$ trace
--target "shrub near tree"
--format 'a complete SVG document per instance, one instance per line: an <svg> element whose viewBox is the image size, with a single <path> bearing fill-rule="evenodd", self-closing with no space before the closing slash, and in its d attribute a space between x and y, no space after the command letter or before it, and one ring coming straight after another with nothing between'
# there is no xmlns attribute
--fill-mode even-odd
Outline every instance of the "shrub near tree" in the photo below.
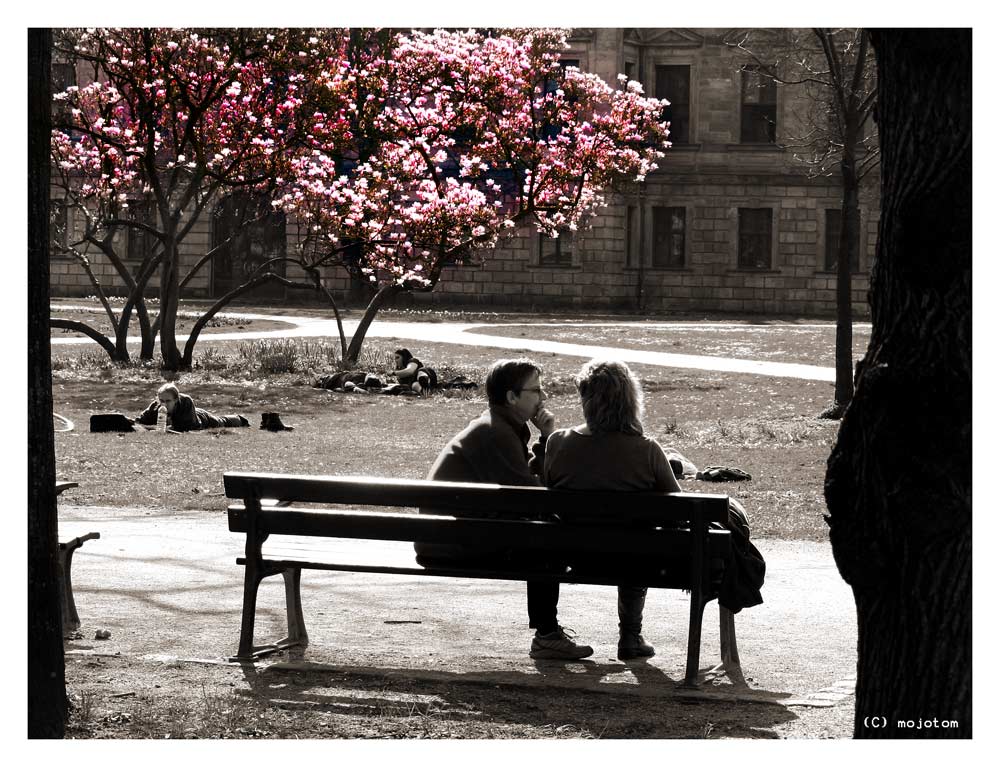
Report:
<svg viewBox="0 0 1000 767"><path fill-rule="evenodd" d="M356 362L368 328L381 307L399 292L433 291L447 268L476 255L484 258L501 237L524 222L553 237L577 228L605 202L601 192L620 179L645 177L667 148L667 126L659 121L664 102L643 96L640 84L621 79L615 88L596 75L560 65L558 56L567 48L565 30L526 29L495 34L479 31L395 34L385 30L346 30L341 37L340 61L324 76L322 100L334 119L345 120L349 128L331 134L332 141L295 157L289 177L279 187L278 205L300 223L297 253L307 272L335 265L369 281L375 290L344 358Z"/></svg>

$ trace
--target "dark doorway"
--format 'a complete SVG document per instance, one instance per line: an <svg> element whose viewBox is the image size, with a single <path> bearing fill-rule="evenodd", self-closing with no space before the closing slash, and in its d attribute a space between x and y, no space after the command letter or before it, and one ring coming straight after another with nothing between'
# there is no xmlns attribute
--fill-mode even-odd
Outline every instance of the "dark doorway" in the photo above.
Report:
<svg viewBox="0 0 1000 767"><path fill-rule="evenodd" d="M212 247L219 250L213 261L212 278L212 296L219 297L248 280L261 266L271 259L286 256L286 231L284 214L273 210L268 199L264 196L238 192L225 198L216 206L213 217ZM285 287L278 282L268 282L244 295L256 298L281 299L285 298ZM285 262L281 261L268 266L268 271L285 276Z"/></svg>

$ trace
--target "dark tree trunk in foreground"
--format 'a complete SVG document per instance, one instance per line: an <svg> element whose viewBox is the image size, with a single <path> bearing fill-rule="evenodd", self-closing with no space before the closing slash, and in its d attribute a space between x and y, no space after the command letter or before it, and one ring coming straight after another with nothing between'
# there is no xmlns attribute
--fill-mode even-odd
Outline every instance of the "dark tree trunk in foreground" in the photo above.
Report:
<svg viewBox="0 0 1000 767"><path fill-rule="evenodd" d="M57 531L49 331L49 217L50 85L51 29L28 29L28 413L28 735L32 738L61 738L64 734L67 711L61 619L57 574Z"/></svg>
<svg viewBox="0 0 1000 767"><path fill-rule="evenodd" d="M828 466L826 496L831 516L831 541L838 569L853 589L857 607L859 644L855 737L972 737L972 603L971 599L972 373L972 167L971 163L972 99L971 30L914 29L873 32L879 72L878 115L882 153L882 209L877 257L872 273L871 298L873 326L870 348L860 370L854 399L846 414ZM913 722L913 729L898 726L900 721Z"/></svg>

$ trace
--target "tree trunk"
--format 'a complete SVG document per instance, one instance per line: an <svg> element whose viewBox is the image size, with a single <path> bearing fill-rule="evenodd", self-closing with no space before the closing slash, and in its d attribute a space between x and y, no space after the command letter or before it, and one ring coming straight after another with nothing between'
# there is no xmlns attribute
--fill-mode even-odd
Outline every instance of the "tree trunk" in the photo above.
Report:
<svg viewBox="0 0 1000 767"><path fill-rule="evenodd" d="M266 272L242 284L219 298L194 324L188 336L179 369L190 370L193 362L193 351L203 329L216 315L220 311L237 298L269 282L277 282L289 288L312 290L313 286L307 284L297 283L270 272Z"/></svg>
<svg viewBox="0 0 1000 767"><path fill-rule="evenodd" d="M179 256L176 238L173 231L168 233L164 240L164 257L161 267L159 330L161 342L162 369L176 371L181 367L182 357L176 340L176 325L179 300Z"/></svg>
<svg viewBox="0 0 1000 767"><path fill-rule="evenodd" d="M971 600L972 398L972 180L971 159L972 105L971 29L915 29L872 32L879 72L878 115L882 156L882 207L877 258L871 274L872 340L858 375L857 388L828 463L826 490L832 549L841 574L852 587L857 607L859 637L855 737L972 737L972 604Z"/></svg>
<svg viewBox="0 0 1000 767"><path fill-rule="evenodd" d="M52 43L51 29L28 29L28 214L28 385L28 737L33 738L63 738L65 730L67 707L57 560L58 538L56 510L54 441L52 405L49 326L49 210L51 89L49 81Z"/></svg>
<svg viewBox="0 0 1000 767"><path fill-rule="evenodd" d="M358 361L361 349L368 329L381 307L390 299L405 289L395 284L390 284L380 288L368 305L364 314L353 336L347 352L347 357L345 361L355 365Z"/></svg>
<svg viewBox="0 0 1000 767"><path fill-rule="evenodd" d="M116 345L111 342L105 335L83 322L58 318L50 318L48 327L71 330L87 336L100 345L108 354L112 361L125 361L129 359L127 349L122 354Z"/></svg>
<svg viewBox="0 0 1000 767"><path fill-rule="evenodd" d="M841 167L843 190L840 241L838 255L836 293L837 315L835 353L835 408L842 415L850 403L854 393L852 284L852 263L854 254L858 247L860 220L857 171L853 135L845 141L843 162Z"/></svg>

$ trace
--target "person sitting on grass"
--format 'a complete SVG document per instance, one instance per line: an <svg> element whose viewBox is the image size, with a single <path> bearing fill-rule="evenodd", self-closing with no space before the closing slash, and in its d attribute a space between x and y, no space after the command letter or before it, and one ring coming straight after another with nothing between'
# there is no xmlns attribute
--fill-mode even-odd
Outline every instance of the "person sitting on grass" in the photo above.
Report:
<svg viewBox="0 0 1000 767"><path fill-rule="evenodd" d="M394 374L401 385L408 387L417 394L435 389L437 382L437 375L433 368L425 367L421 361L415 358L407 348L399 348L394 353L394 361L395 367Z"/></svg>
<svg viewBox="0 0 1000 767"><path fill-rule="evenodd" d="M249 420L241 415L229 415L217 416L201 408L196 407L191 396L181 394L174 383L166 383L158 389L157 396L137 418L136 423L146 426L156 426L158 410L162 406L166 408L169 428L179 432L210 428L233 427L249 427Z"/></svg>

